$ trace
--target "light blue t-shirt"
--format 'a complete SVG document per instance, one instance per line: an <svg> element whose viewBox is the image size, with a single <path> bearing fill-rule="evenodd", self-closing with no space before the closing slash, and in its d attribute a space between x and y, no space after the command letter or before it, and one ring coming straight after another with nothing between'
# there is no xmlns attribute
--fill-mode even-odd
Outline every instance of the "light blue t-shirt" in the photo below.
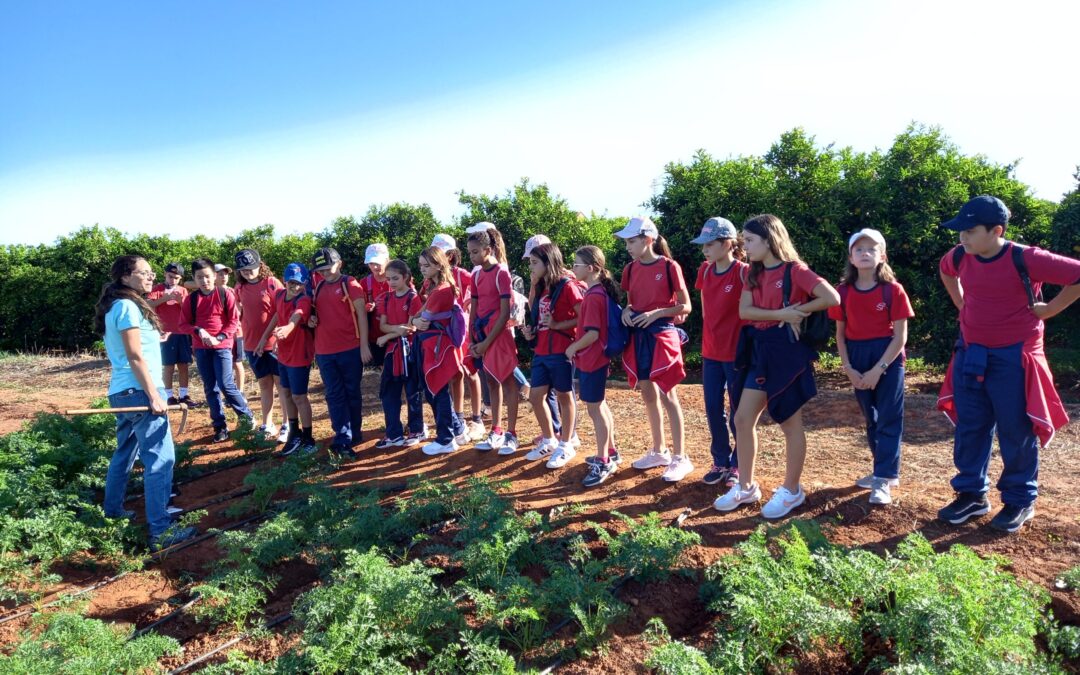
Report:
<svg viewBox="0 0 1080 675"><path fill-rule="evenodd" d="M105 335L104 340L107 354L112 366L111 378L108 394L112 394L132 388L142 390L143 386L139 383L130 366L123 344L121 332L131 328L138 328L140 332L140 341L142 354L154 384L159 389L164 387L162 369L160 342L160 335L151 322L146 319L135 302L125 299L116 300L105 317Z"/></svg>

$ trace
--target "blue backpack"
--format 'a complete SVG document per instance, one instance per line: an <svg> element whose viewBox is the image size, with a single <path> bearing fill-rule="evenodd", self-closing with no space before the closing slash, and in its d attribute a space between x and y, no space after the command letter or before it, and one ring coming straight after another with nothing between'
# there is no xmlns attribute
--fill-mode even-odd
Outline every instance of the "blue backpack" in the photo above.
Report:
<svg viewBox="0 0 1080 675"><path fill-rule="evenodd" d="M620 356L630 341L630 331L622 322L622 316L623 308L609 295L605 292L607 300L607 315L608 319L607 330L607 342L604 349L605 355L610 359L614 359Z"/></svg>
<svg viewBox="0 0 1080 675"><path fill-rule="evenodd" d="M453 306L449 311L440 313L432 313L425 309L421 312L421 317L431 322L436 327L446 332L454 346L460 348L464 344L467 330L466 319L464 312L460 305L455 301Z"/></svg>

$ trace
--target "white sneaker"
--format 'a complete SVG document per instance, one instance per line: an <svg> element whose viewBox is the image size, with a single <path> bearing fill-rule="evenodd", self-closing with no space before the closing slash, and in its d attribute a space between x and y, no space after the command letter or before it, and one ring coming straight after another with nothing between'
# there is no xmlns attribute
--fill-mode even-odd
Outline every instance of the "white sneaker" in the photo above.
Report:
<svg viewBox="0 0 1080 675"><path fill-rule="evenodd" d="M869 501L872 504L891 504L892 502L890 487L890 480L879 478L875 478L871 490Z"/></svg>
<svg viewBox="0 0 1080 675"><path fill-rule="evenodd" d="M581 441L577 433L575 432L569 441L570 445L576 449L580 448L581 444Z"/></svg>
<svg viewBox="0 0 1080 675"><path fill-rule="evenodd" d="M467 431L471 441L476 442L484 440L487 434L487 432L482 422L472 421L467 426Z"/></svg>
<svg viewBox="0 0 1080 675"><path fill-rule="evenodd" d="M503 456L515 454L519 447L517 436L508 431L504 433L504 440L502 446L498 449L498 454Z"/></svg>
<svg viewBox="0 0 1080 675"><path fill-rule="evenodd" d="M662 477L666 482L678 482L684 478L693 471L694 467L687 456L683 455L673 459L665 470Z"/></svg>
<svg viewBox="0 0 1080 675"><path fill-rule="evenodd" d="M561 468L576 456L576 451L570 444L560 444L554 454L545 465L549 469L554 469Z"/></svg>
<svg viewBox="0 0 1080 675"><path fill-rule="evenodd" d="M735 510L739 505L746 504L755 503L760 500L762 496L760 486L755 482L750 487L744 490L737 481L727 492L716 499L713 504L714 509L725 512Z"/></svg>
<svg viewBox="0 0 1080 675"><path fill-rule="evenodd" d="M483 451L488 451L501 448L505 443L505 438L504 434L491 431L488 435L486 439L475 445L475 449Z"/></svg>
<svg viewBox="0 0 1080 675"><path fill-rule="evenodd" d="M855 485L860 488L869 490L873 488L873 483L876 477L871 473L856 480ZM898 487L900 482L898 478L888 479L888 487Z"/></svg>
<svg viewBox="0 0 1080 675"><path fill-rule="evenodd" d="M668 450L665 448L658 451L655 449L651 449L642 457L632 463L633 468L643 470L664 466L665 467L671 464L672 460L671 456Z"/></svg>
<svg viewBox="0 0 1080 675"><path fill-rule="evenodd" d="M774 519L784 517L792 510L805 502L805 493L800 484L797 493L792 493L784 486L779 487L762 509L762 516L769 519Z"/></svg>
<svg viewBox="0 0 1080 675"><path fill-rule="evenodd" d="M549 458L559 445L557 441L553 438L544 438L526 455L526 459L532 461Z"/></svg>
<svg viewBox="0 0 1080 675"><path fill-rule="evenodd" d="M449 454L459 449L456 441L452 439L448 444L441 444L436 441L426 444L421 451L426 455L433 456L443 454Z"/></svg>
<svg viewBox="0 0 1080 675"><path fill-rule="evenodd" d="M459 446L463 446L468 445L472 442L469 433L465 431L455 437L455 441Z"/></svg>
<svg viewBox="0 0 1080 675"><path fill-rule="evenodd" d="M288 423L284 423L280 427L277 438L277 442L282 444L287 442L289 437L289 428Z"/></svg>

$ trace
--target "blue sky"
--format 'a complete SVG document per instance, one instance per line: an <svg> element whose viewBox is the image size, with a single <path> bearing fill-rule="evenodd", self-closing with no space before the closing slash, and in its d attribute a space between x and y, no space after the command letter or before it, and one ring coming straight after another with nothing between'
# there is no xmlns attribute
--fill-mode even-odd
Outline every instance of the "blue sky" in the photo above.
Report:
<svg viewBox="0 0 1080 675"><path fill-rule="evenodd" d="M1080 8L1061 2L861 2L842 0L717 3L678 0L662 2L431 3L271 2L78 2L2 3L0 12L0 243L40 243L94 222L131 232L228 233L270 222L282 232L320 230L338 215L361 215L371 203L428 202L444 220L458 213L455 191L502 193L524 176L547 183L576 209L622 216L640 212L668 161L688 159L700 147L719 157L762 153L786 130L801 125L820 140L867 150L887 146L910 120L941 125L963 150L1003 163L1021 159L1017 174L1041 196L1055 200L1073 185L1072 169L1080 160L1073 87L1068 84Z"/></svg>

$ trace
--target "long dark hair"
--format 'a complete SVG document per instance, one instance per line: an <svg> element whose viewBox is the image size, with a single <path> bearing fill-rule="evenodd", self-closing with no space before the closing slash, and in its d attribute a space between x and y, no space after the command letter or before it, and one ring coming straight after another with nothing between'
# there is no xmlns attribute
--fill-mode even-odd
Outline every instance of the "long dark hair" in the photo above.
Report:
<svg viewBox="0 0 1080 675"><path fill-rule="evenodd" d="M405 261L398 259L394 259L389 262L386 267L386 274L392 271L405 279L406 282L411 282L412 278L412 272L408 265Z"/></svg>
<svg viewBox="0 0 1080 675"><path fill-rule="evenodd" d="M534 257L544 265L544 272L540 280L536 282L533 291L533 299L541 297L546 290L552 288L566 273L562 255L560 249L552 243L538 245L530 252L530 256Z"/></svg>
<svg viewBox="0 0 1080 675"><path fill-rule="evenodd" d="M245 284L249 283L253 284L257 284L263 280L274 276L273 272L265 261L261 261L258 270L258 274L255 281L249 282L237 270L236 277L236 284Z"/></svg>
<svg viewBox="0 0 1080 675"><path fill-rule="evenodd" d="M110 273L111 281L103 286L102 291L96 304L94 324L96 333L104 335L105 331L105 317L116 301L126 299L135 303L139 308L145 319L152 324L159 333L163 331L163 327L159 317L146 301L140 293L123 283L122 278L131 275L134 271L137 263L146 259L137 255L125 255L117 258L112 265Z"/></svg>
<svg viewBox="0 0 1080 675"><path fill-rule="evenodd" d="M752 233L766 240L774 257L785 263L790 262L802 262L788 232L779 217L771 214L761 214L748 219L743 225L743 229ZM749 288L756 288L759 284L758 280L764 269L764 264L759 261L751 261L748 279Z"/></svg>
<svg viewBox="0 0 1080 675"><path fill-rule="evenodd" d="M606 260L603 252L599 247L592 245L587 245L578 248L575 252L575 257L579 258L588 266L597 268L599 275L599 282L606 293L617 303L621 301L621 290L614 280L610 272L606 267Z"/></svg>
<svg viewBox="0 0 1080 675"><path fill-rule="evenodd" d="M507 258L504 240L496 228L490 228L482 231L471 233L466 242L474 242L485 247L491 248L494 256L500 264L507 264Z"/></svg>

